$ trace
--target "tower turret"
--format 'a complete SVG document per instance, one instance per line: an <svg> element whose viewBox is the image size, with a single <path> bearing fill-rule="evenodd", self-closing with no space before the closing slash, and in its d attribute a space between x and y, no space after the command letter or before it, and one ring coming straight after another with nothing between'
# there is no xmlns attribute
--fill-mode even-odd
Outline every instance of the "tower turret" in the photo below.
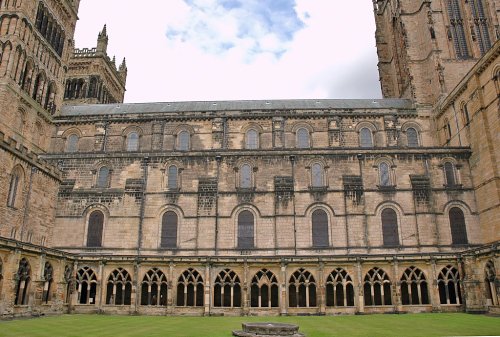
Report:
<svg viewBox="0 0 500 337"><path fill-rule="evenodd" d="M99 53L100 52L105 54L107 53L108 41L109 41L107 33L107 28L105 24L103 28L103 29L98 35L96 51Z"/></svg>

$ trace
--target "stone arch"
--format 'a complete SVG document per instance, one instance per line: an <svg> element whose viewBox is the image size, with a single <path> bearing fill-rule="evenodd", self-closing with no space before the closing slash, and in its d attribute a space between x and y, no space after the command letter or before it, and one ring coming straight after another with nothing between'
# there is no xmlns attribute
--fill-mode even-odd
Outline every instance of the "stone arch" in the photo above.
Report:
<svg viewBox="0 0 500 337"><path fill-rule="evenodd" d="M22 258L19 263L17 272L16 277L16 285L14 305L27 305L29 300L29 295L31 284L31 266L27 258Z"/></svg>
<svg viewBox="0 0 500 337"><path fill-rule="evenodd" d="M7 197L7 205L14 208L20 208L23 206L24 198L24 189L25 181L26 177L24 168L19 164L18 164L13 167L10 174L10 178L9 189Z"/></svg>
<svg viewBox="0 0 500 337"><path fill-rule="evenodd" d="M145 273L143 279L141 283L141 298L140 305L157 306L167 306L168 282L165 274L158 268L152 268Z"/></svg>
<svg viewBox="0 0 500 337"><path fill-rule="evenodd" d="M288 286L288 303L289 307L317 307L317 287L315 279L312 273L304 268L299 268L290 276Z"/></svg>
<svg viewBox="0 0 500 337"><path fill-rule="evenodd" d="M95 204L87 207L84 211L82 215L83 219L85 219L84 229L83 246L88 246L88 241L90 236L95 236L96 240L99 233L89 234L89 228L91 220L91 215L95 212L99 212L103 214L102 221L102 226L100 229L101 234L100 237L100 241L101 245L95 247L102 247L105 237L106 230L106 226L109 220L110 214L108 208L101 204ZM96 230L99 229L98 223L92 226L95 227Z"/></svg>
<svg viewBox="0 0 500 337"><path fill-rule="evenodd" d="M136 151L140 150L141 146L141 139L143 136L143 129L137 126L129 126L122 131L123 145L123 150L126 151ZM135 134L136 135L134 139L130 138L130 136Z"/></svg>
<svg viewBox="0 0 500 337"><path fill-rule="evenodd" d="M179 276L177 286L176 292L177 300L176 302L177 306L186 307L202 307L204 304L204 283L202 275L194 268L188 268Z"/></svg>
<svg viewBox="0 0 500 337"><path fill-rule="evenodd" d="M236 248L241 249L254 249L257 245L256 239L257 235L257 224L260 217L260 213L256 207L252 205L248 204L244 204L236 207L233 211L232 217L233 217L235 224L235 236L234 240Z"/></svg>
<svg viewBox="0 0 500 337"><path fill-rule="evenodd" d="M271 271L267 269L262 269L255 274L252 278L250 289L251 294L250 295L251 300L250 307L258 307L262 308L265 307L269 308L274 307L279 307L279 290L280 284L275 274Z"/></svg>
<svg viewBox="0 0 500 337"><path fill-rule="evenodd" d="M240 279L237 273L230 269L224 269L219 272L214 281L213 292L213 302L214 307L242 307L242 289Z"/></svg>
<svg viewBox="0 0 500 337"><path fill-rule="evenodd" d="M400 279L401 299L403 305L426 305L430 304L429 295L429 283L423 271L417 267L411 266L406 269Z"/></svg>
<svg viewBox="0 0 500 337"><path fill-rule="evenodd" d="M354 306L354 284L350 275L345 269L341 268L336 268L328 275L326 281L325 285L326 300L325 302L327 307L339 307Z"/></svg>
<svg viewBox="0 0 500 337"><path fill-rule="evenodd" d="M76 278L77 289L78 295L78 299L77 303L80 304L85 305L89 304L94 305L96 304L96 299L98 279L96 274L92 268L88 266L84 266L77 271Z"/></svg>
<svg viewBox="0 0 500 337"><path fill-rule="evenodd" d="M365 305L369 306L392 305L392 286L391 281L388 274L382 269L377 267L374 267L368 271L365 275L364 279L363 286Z"/></svg>
<svg viewBox="0 0 500 337"><path fill-rule="evenodd" d="M132 279L128 271L120 267L111 272L108 277L106 289L106 305L131 305L132 285Z"/></svg>

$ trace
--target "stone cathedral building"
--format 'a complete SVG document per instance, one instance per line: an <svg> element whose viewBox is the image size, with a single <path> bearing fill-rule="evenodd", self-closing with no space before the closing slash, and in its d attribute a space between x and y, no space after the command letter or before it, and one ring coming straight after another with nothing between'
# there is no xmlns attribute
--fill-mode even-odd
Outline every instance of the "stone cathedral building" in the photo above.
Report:
<svg viewBox="0 0 500 337"><path fill-rule="evenodd" d="M107 55L107 28L99 33L96 48L75 49L73 38L80 0L0 0L0 315L7 317L75 312L170 315L271 315L421 312L500 312L500 99L500 0L373 0L381 86L384 100L283 100L186 102L123 104L128 67Z"/></svg>

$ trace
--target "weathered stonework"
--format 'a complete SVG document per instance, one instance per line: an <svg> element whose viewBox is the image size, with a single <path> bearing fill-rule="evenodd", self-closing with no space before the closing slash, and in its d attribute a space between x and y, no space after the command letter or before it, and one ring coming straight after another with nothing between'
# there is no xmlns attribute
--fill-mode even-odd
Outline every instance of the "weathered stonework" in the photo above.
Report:
<svg viewBox="0 0 500 337"><path fill-rule="evenodd" d="M124 62L118 71L106 54L107 34L101 31L96 50L74 51L72 41L79 1L44 1L23 3L15 8L7 1L0 5L2 52L0 65L0 316L11 317L71 312L164 315L284 315L407 312L499 312L499 275L498 174L499 96L498 73L500 42L493 43L497 15L488 15L492 48L484 53L470 35L469 58L458 60L453 42L448 39L448 19L442 1L374 1L383 100L298 100L122 104L127 70ZM102 79L108 95L89 84L96 75ZM42 12L51 15L52 36L39 18ZM488 1L488 13L499 11L500 1ZM470 116L456 116L465 102ZM61 47L58 27L63 27L66 43ZM472 15L465 2L460 2L468 17ZM66 106L60 109L66 88Z"/></svg>

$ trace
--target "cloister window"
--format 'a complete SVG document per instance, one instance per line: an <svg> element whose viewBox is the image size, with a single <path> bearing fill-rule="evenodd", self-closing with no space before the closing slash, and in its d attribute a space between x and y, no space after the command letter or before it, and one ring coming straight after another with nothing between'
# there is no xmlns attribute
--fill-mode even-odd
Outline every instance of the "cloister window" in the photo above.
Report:
<svg viewBox="0 0 500 337"><path fill-rule="evenodd" d="M238 276L235 272L228 269L225 269L219 273L215 281L214 286L214 307L241 307L241 299L242 295L241 290L240 280Z"/></svg>
<svg viewBox="0 0 500 337"><path fill-rule="evenodd" d="M168 168L168 179L167 186L168 184L168 189L173 190L174 190L178 189L179 185L178 176L178 170L177 166L173 165Z"/></svg>
<svg viewBox="0 0 500 337"><path fill-rule="evenodd" d="M297 140L297 148L309 148L310 146L310 138L309 131L305 128L302 128L298 129L296 134Z"/></svg>
<svg viewBox="0 0 500 337"><path fill-rule="evenodd" d="M406 269L404 273L401 278L401 296L403 305L424 305L429 304L428 285L424 274L421 270L413 266Z"/></svg>
<svg viewBox="0 0 500 337"><path fill-rule="evenodd" d="M487 261L485 268L485 295L486 299L491 301L491 305L496 306L498 305L498 298L496 284L498 284L498 279L496 275L496 272L494 264L492 261Z"/></svg>
<svg viewBox="0 0 500 337"><path fill-rule="evenodd" d="M127 135L126 142L126 149L128 152L132 152L140 150L139 149L139 134L136 132L131 132Z"/></svg>
<svg viewBox="0 0 500 337"><path fill-rule="evenodd" d="M262 269L252 278L251 289L251 307L260 307L262 308L279 307L279 284L276 277L274 273L266 269Z"/></svg>
<svg viewBox="0 0 500 337"><path fill-rule="evenodd" d="M373 147L373 142L372 131L368 128L361 128L359 132L359 137L360 147Z"/></svg>
<svg viewBox="0 0 500 337"><path fill-rule="evenodd" d="M157 268L153 268L147 272L143 279L141 286L141 305L154 306L167 306L167 294L168 286L167 279L165 275L162 271Z"/></svg>
<svg viewBox="0 0 500 337"><path fill-rule="evenodd" d="M313 247L319 248L329 247L328 215L323 209L317 209L312 214L312 237Z"/></svg>
<svg viewBox="0 0 500 337"><path fill-rule="evenodd" d="M181 275L178 280L177 291L177 306L192 307L200 307L204 305L204 282L202 277L195 269L189 268L188 270L184 271Z"/></svg>
<svg viewBox="0 0 500 337"><path fill-rule="evenodd" d="M387 208L382 211L381 218L382 222L383 242L384 246L395 246L399 245L398 222L397 215L395 211L391 208Z"/></svg>
<svg viewBox="0 0 500 337"><path fill-rule="evenodd" d="M247 131L246 136L246 142L245 140L246 149L258 149L259 145L259 134L256 130L252 129L251 129Z"/></svg>
<svg viewBox="0 0 500 337"><path fill-rule="evenodd" d="M445 305L448 304L461 304L462 302L460 280L460 275L457 269L449 265L441 270L438 277L438 287L440 299L440 303Z"/></svg>
<svg viewBox="0 0 500 337"><path fill-rule="evenodd" d="M104 166L103 166L98 170L97 184L96 184L98 188L105 188L109 187L110 174L110 170L108 167Z"/></svg>
<svg viewBox="0 0 500 337"><path fill-rule="evenodd" d="M392 289L390 280L388 276L384 270L375 267L368 272L365 276L364 281L364 298L366 306L392 305Z"/></svg>
<svg viewBox="0 0 500 337"><path fill-rule="evenodd" d="M289 307L316 307L317 303L316 292L316 287L315 280L312 274L308 271L302 268L293 273L289 280Z"/></svg>
<svg viewBox="0 0 500 337"><path fill-rule="evenodd" d="M452 207L449 212L449 217L451 232L452 240L452 244L457 245L464 244L468 244L467 232L464 214L462 210L457 207Z"/></svg>
<svg viewBox="0 0 500 337"><path fill-rule="evenodd" d="M312 187L315 188L325 187L324 174L324 170L322 165L318 163L314 163L311 167L311 175Z"/></svg>
<svg viewBox="0 0 500 337"><path fill-rule="evenodd" d="M190 133L187 131L182 131L178 134L178 138L177 149L180 151L188 151L190 147Z"/></svg>
<svg viewBox="0 0 500 337"><path fill-rule="evenodd" d="M108 278L107 284L106 297L106 304L111 305L131 305L132 281L131 277L127 271L122 268L118 268L112 272Z"/></svg>
<svg viewBox="0 0 500 337"><path fill-rule="evenodd" d="M465 32L464 27L464 22L463 18L459 0L447 0L448 15L450 20L450 26L449 28L455 49L456 55L458 59L465 59L469 58L469 53L467 45Z"/></svg>
<svg viewBox="0 0 500 337"><path fill-rule="evenodd" d="M409 128L406 130L407 140L407 146L410 147L418 147L419 145L418 133L416 129L414 128Z"/></svg>
<svg viewBox="0 0 500 337"><path fill-rule="evenodd" d="M389 187L393 185L391 180L390 167L386 162L382 162L379 166L379 176L380 186L383 187Z"/></svg>
<svg viewBox="0 0 500 337"><path fill-rule="evenodd" d="M240 188L247 189L253 188L252 187L252 169L250 165L246 164L245 164L241 166L240 171Z"/></svg>
<svg viewBox="0 0 500 337"><path fill-rule="evenodd" d="M94 211L89 215L87 234L87 247L102 247L102 240L104 220L104 214L100 211Z"/></svg>
<svg viewBox="0 0 500 337"><path fill-rule="evenodd" d="M162 219L161 243L161 248L176 248L177 246L178 219L178 217L176 213L172 211L167 211L169 212L164 213Z"/></svg>
<svg viewBox="0 0 500 337"><path fill-rule="evenodd" d="M45 263L44 272L44 284L42 296L42 302L44 303L48 303L50 299L51 285L52 287L53 281L53 269L52 265L48 262Z"/></svg>
<svg viewBox="0 0 500 337"><path fill-rule="evenodd" d="M19 263L19 265L16 277L16 289L14 305L28 305L28 295L30 287L31 279L31 268L29 263L24 257Z"/></svg>
<svg viewBox="0 0 500 337"><path fill-rule="evenodd" d="M67 139L66 152L71 153L77 152L78 150L78 148L79 138L77 134L71 134Z"/></svg>
<svg viewBox="0 0 500 337"><path fill-rule="evenodd" d="M97 278L95 272L89 267L84 267L79 269L76 275L76 280L78 288L78 303L83 305L90 304L96 304L97 282Z"/></svg>
<svg viewBox="0 0 500 337"><path fill-rule="evenodd" d="M252 212L246 210L239 213L238 218L238 238L237 249L250 249L254 248L254 216Z"/></svg>
<svg viewBox="0 0 500 337"><path fill-rule="evenodd" d="M330 273L327 279L326 284L326 306L335 307L354 306L354 288L352 280L349 274L345 270L341 268L337 268Z"/></svg>
<svg viewBox="0 0 500 337"><path fill-rule="evenodd" d="M446 186L451 187L455 186L456 185L455 172L455 166L450 162L446 162L444 165L444 172L445 176Z"/></svg>
<svg viewBox="0 0 500 337"><path fill-rule="evenodd" d="M482 56L491 48L491 42L489 33L488 28L488 20L486 14L486 8L484 4L484 0L469 0L470 5L472 14L474 19L472 21L474 24L476 33L476 37L480 50Z"/></svg>
<svg viewBox="0 0 500 337"><path fill-rule="evenodd" d="M19 167L15 167L12 171L8 197L7 202L7 206L12 207L16 207L18 204L17 200L18 198L18 192L20 188L21 185L22 187L22 171Z"/></svg>

